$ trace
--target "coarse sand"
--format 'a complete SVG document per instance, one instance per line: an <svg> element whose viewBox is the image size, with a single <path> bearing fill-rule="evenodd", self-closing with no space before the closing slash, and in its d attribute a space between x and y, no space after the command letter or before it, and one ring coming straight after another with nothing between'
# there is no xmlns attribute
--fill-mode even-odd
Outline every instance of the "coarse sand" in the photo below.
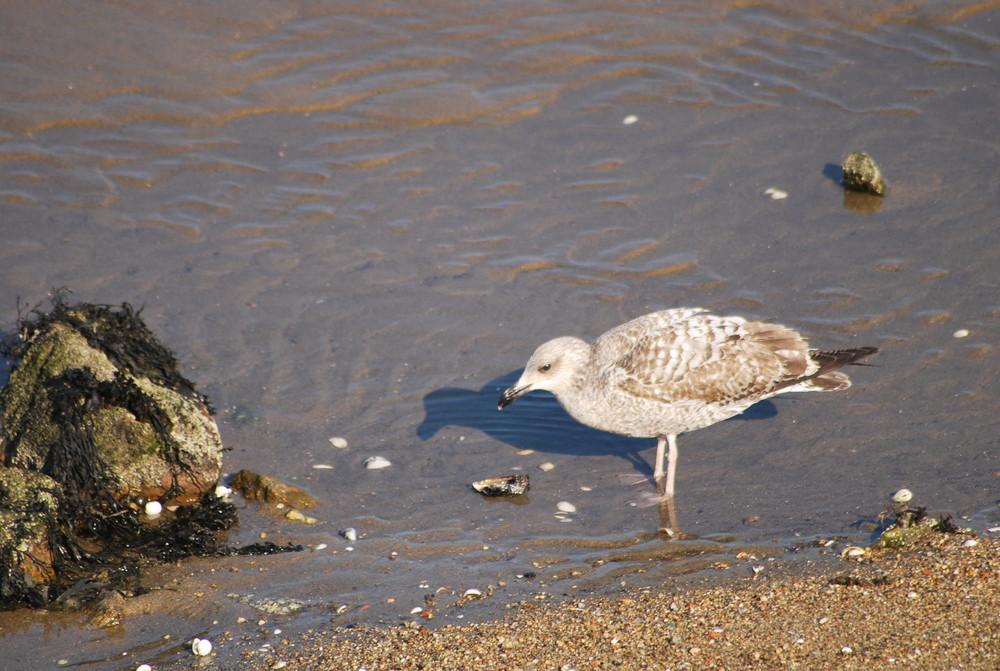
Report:
<svg viewBox="0 0 1000 671"><path fill-rule="evenodd" d="M1000 660L1000 539L976 539L966 534L940 534L912 549L873 552L807 573L777 575L768 565L750 577L732 578L720 586L679 589L669 586L619 595L545 600L512 604L512 613L502 621L436 628L412 625L383 628L329 629L286 638L266 652L255 647L242 652L240 668L321 671L411 669L577 669L899 669L999 669Z"/></svg>

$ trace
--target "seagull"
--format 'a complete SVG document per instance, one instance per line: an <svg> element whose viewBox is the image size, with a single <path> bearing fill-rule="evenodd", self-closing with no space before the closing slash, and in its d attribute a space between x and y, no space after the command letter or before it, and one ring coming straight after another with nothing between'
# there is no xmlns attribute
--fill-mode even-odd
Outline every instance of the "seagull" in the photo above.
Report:
<svg viewBox="0 0 1000 671"><path fill-rule="evenodd" d="M850 378L838 369L877 353L875 346L826 351L810 350L803 335L786 326L734 316L718 316L700 308L677 308L646 314L609 330L591 344L575 337L558 337L543 344L531 355L518 381L502 393L497 404L500 411L531 390L549 390L573 418L590 427L625 436L658 439L653 473L660 502L672 504L675 488L678 435L706 427L739 414L757 402L785 392L836 391L851 387Z"/></svg>

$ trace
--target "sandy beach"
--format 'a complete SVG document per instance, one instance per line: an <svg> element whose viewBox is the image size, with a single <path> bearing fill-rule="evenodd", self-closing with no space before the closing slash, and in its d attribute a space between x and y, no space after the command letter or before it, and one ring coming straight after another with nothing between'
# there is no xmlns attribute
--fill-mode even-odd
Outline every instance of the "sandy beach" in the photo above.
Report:
<svg viewBox="0 0 1000 671"><path fill-rule="evenodd" d="M613 597L545 600L515 604L509 617L500 622L433 629L416 626L319 631L284 641L271 652L244 651L245 668L324 671L406 669L743 669L997 669L1000 665L1000 560L1000 540L944 534L915 549L854 558L812 573L772 576L767 566L752 578L735 579L720 586L674 591L667 587Z"/></svg>

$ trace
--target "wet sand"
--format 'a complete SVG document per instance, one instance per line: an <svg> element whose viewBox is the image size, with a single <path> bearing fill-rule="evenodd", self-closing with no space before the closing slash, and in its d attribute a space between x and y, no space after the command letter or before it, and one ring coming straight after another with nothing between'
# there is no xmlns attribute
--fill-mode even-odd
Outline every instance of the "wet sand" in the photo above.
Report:
<svg viewBox="0 0 1000 671"><path fill-rule="evenodd" d="M773 574L767 565L752 578L731 579L723 585L675 591L667 587L627 593L619 597L541 599L512 605L512 615L499 622L433 629L416 626L312 632L297 638L286 638L270 652L245 650L243 668L265 669L278 668L314 671L452 668L503 669L574 669L597 668L702 669L873 669L894 668L947 669L996 669L1000 663L1000 539L979 539L975 546L963 546L969 536L941 536L912 550L894 551L789 575Z"/></svg>

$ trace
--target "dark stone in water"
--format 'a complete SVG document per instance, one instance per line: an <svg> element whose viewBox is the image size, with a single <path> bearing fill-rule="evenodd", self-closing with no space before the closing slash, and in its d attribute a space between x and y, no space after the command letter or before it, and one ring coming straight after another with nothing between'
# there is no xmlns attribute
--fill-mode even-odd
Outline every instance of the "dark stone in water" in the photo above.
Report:
<svg viewBox="0 0 1000 671"><path fill-rule="evenodd" d="M853 191L865 192L884 196L887 188L880 171L870 156L862 152L854 152L847 157L843 164L843 188Z"/></svg>

